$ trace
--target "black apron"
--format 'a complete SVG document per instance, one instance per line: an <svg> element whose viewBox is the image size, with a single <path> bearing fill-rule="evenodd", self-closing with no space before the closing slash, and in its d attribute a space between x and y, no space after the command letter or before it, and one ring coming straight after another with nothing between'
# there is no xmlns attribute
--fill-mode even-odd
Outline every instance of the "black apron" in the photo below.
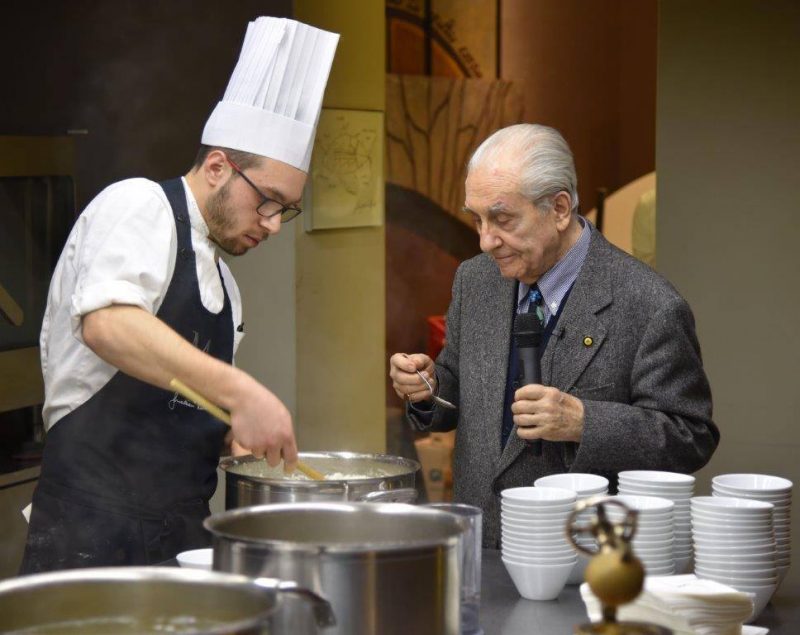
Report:
<svg viewBox="0 0 800 635"><path fill-rule="evenodd" d="M208 502L218 485L216 471L227 427L177 395L138 380L118 371L104 387L86 402L57 422L47 434L39 484L34 494L28 537L21 572L25 573L81 567L154 564L168 560L183 550L208 546L211 540L201 523L209 513ZM220 360L231 363L233 351L233 326L230 299L224 290L224 307L218 315L208 311L201 302L185 192L180 178L161 184L172 207L177 233L177 250L174 273L157 317L194 345Z"/></svg>

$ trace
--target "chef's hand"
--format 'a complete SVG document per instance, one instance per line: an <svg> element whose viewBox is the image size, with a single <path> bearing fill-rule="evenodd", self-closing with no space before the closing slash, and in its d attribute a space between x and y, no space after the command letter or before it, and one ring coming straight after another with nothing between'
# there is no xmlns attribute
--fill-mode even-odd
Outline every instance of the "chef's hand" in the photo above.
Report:
<svg viewBox="0 0 800 635"><path fill-rule="evenodd" d="M584 408L580 400L555 388L538 384L530 384L517 389L512 406L513 420L517 427L517 433L520 438L527 440L542 439L550 441L566 441L581 442L584 418Z"/></svg>
<svg viewBox="0 0 800 635"><path fill-rule="evenodd" d="M408 401L415 402L429 400L432 396L424 382L416 372L418 370L423 373L431 384L434 392L438 389L434 369L434 361L425 354L412 354L396 353L390 359L390 376L393 381L393 388L399 397Z"/></svg>
<svg viewBox="0 0 800 635"><path fill-rule="evenodd" d="M286 471L293 471L297 462L297 449L291 415L286 407L272 392L249 376L244 374L235 389L237 394L232 397L234 406L230 409L232 430L235 442L248 450L257 458L265 457L269 466L277 466L283 458Z"/></svg>

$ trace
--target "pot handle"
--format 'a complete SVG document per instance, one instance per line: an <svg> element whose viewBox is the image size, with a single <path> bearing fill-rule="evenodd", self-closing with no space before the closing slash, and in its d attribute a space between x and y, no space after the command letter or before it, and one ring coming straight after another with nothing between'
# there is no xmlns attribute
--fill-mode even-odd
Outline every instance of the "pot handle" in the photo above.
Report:
<svg viewBox="0 0 800 635"><path fill-rule="evenodd" d="M336 625L336 619L330 602L321 596L308 589L299 586L296 582L290 581L286 581L273 578L255 578L254 583L260 587L273 590L280 594L286 593L298 596L301 599L310 603L318 628L327 628Z"/></svg>
<svg viewBox="0 0 800 635"><path fill-rule="evenodd" d="M414 503L418 495L417 490L412 488L400 488L398 489L370 492L359 499L363 502L387 502Z"/></svg>

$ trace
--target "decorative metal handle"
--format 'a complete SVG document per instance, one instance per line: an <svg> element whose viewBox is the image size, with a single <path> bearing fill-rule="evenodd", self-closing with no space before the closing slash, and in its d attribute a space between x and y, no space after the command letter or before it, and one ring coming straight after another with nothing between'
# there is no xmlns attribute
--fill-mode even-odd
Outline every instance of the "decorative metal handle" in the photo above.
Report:
<svg viewBox="0 0 800 635"><path fill-rule="evenodd" d="M334 626L337 622L330 602L318 594L306 588L299 586L296 582L290 581L285 581L273 578L256 578L253 583L260 587L272 590L280 594L290 594L310 603L318 627L323 628Z"/></svg>
<svg viewBox="0 0 800 635"><path fill-rule="evenodd" d="M567 538L575 549L590 556L594 556L597 552L580 545L575 539L575 535L586 534L596 537L600 546L606 543L611 543L615 545L619 543L630 543L636 532L638 516L638 511L631 509L621 501L615 498L604 495L600 495L578 501L567 520L566 527ZM606 516L604 506L608 504L620 507L625 513L625 517L620 524L611 523ZM582 512L594 506L598 506L597 517L588 525L576 524L577 516Z"/></svg>
<svg viewBox="0 0 800 635"><path fill-rule="evenodd" d="M416 490L412 488L400 488L390 490L369 492L360 498L361 502L388 502L413 503L416 501L418 494Z"/></svg>

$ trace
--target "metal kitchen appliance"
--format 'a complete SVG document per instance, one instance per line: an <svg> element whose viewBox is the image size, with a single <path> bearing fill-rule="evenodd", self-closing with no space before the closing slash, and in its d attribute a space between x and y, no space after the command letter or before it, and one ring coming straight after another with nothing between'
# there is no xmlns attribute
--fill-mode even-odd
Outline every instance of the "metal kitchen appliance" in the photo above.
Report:
<svg viewBox="0 0 800 635"><path fill-rule="evenodd" d="M411 633L458 635L460 626L460 578L458 545L466 524L454 514L405 504L381 503L318 502L263 505L232 510L208 517L204 524L213 536L213 569L256 577L263 576L291 580L329 599L338 623L330 629L330 635L407 635Z"/></svg>
<svg viewBox="0 0 800 635"><path fill-rule="evenodd" d="M204 571L157 567L116 567L112 568L79 569L23 576L0 582L0 632L33 635L40 633L58 633L62 635L123 634L174 633L216 635L323 635L335 621L329 602L295 584L268 579L252 580L243 576ZM312 616L304 630L286 630L281 625L299 610Z"/></svg>
<svg viewBox="0 0 800 635"><path fill-rule="evenodd" d="M418 461L391 455L344 452L300 452L299 459L325 474L327 478L321 482L283 473L282 465L272 468L263 460L250 456L224 458L220 463L220 468L225 471L226 489L225 509L272 503L330 501L401 502L410 503L416 501L417 493L415 487L416 475L420 468Z"/></svg>

